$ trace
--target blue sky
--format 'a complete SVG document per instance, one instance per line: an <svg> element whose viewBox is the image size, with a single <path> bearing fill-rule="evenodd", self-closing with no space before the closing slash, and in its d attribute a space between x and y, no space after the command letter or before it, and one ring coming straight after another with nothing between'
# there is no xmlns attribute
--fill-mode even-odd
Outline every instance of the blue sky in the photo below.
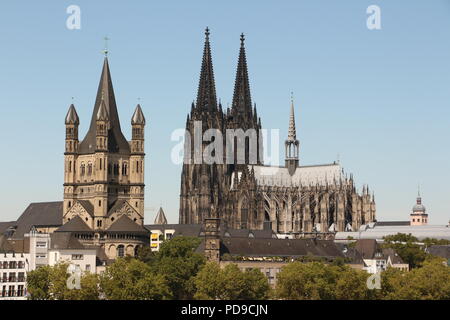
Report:
<svg viewBox="0 0 450 320"><path fill-rule="evenodd" d="M414 203L419 182L432 224L444 224L450 219L450 151L447 144L450 131L450 0L416 1L407 0L303 1L127 1L11 1L3 3L0 12L0 132L1 167L0 200L0 221L15 220L30 202L61 200L63 192L64 117L73 96L81 120L80 139L84 136L89 124L102 64L103 37L108 34L110 66L124 134L130 138L130 119L139 96L147 120L146 143L146 223L152 222L157 208L162 204L171 223L178 222L180 167L170 163L170 152L175 143L170 141L172 130L183 127L192 100L196 97L205 27L210 26L217 91L225 107L231 101L241 32L246 33L246 45L253 101L257 104L264 128L280 128L281 139L285 138L289 114L290 92L294 92L296 102L297 134L301 142L301 164L330 163L339 155L345 171L354 173L358 187L367 183L376 194L378 220L406 219ZM73 3L81 8L81 30L66 29L66 8ZM366 8L374 4L381 8L381 30L368 30L366 26Z"/></svg>

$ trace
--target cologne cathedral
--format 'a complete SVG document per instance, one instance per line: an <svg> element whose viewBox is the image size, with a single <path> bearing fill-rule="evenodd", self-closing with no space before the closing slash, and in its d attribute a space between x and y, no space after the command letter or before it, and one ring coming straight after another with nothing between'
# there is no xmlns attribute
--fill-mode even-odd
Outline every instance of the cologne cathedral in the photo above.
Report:
<svg viewBox="0 0 450 320"><path fill-rule="evenodd" d="M196 102L192 102L191 111L186 120L186 133L192 135L195 124L201 121L202 133L209 129L218 129L224 132L228 129L254 130L256 134L256 159L249 161L249 144L245 140L245 162L237 161L236 154L232 163L226 161L210 164L191 161L192 156L196 151L191 145L185 144L185 159L182 170L181 181L179 223L184 224L202 224L206 218L219 218L229 228L261 230L268 227L278 234L291 235L295 237L308 237L320 234L327 235L339 231L357 231L361 225L375 221L375 201L366 185L359 194L352 175L347 176L338 162L322 165L301 165L299 159L299 150L300 144L296 136L296 132L293 102L291 103L288 136L285 142L285 166L268 166L263 164L262 149L261 120L258 116L256 106L252 106L244 40L242 35L231 108L223 111L221 103L217 101L209 35L207 28ZM209 142L202 141L201 152L208 147Z"/></svg>

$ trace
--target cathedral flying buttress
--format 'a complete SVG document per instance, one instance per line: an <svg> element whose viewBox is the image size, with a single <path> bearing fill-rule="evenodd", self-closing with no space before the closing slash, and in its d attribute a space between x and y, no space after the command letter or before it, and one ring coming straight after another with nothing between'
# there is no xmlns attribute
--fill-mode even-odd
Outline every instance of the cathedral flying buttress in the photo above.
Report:
<svg viewBox="0 0 450 320"><path fill-rule="evenodd" d="M375 201L367 186L363 187L362 193L358 193L352 175L347 176L338 162L322 165L305 166L300 164L300 144L296 136L294 104L292 99L290 109L288 137L285 143L285 166L269 166L263 164L263 159L258 158L256 164L248 161L248 145L245 145L246 162L242 164L234 163L193 164L184 162L181 177L180 208L179 222L183 224L200 224L207 218L220 218L222 222L232 228L245 229L261 229L269 227L279 234L288 234L297 237L306 237L346 230L358 230L361 225L375 221ZM208 129L254 129L258 132L262 129L261 120L257 115L256 106L252 107L244 40L242 34L232 104L225 113L217 102L209 36L207 28L196 104L192 104L186 123L186 132L193 132L193 121L202 121L204 132ZM258 134L257 147L259 157L262 144ZM192 149L185 149L185 153L194 153Z"/></svg>

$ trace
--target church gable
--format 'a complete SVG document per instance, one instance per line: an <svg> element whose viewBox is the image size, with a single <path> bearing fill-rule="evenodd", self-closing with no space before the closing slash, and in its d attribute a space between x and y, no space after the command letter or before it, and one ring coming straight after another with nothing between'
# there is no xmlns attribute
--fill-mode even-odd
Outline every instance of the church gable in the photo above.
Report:
<svg viewBox="0 0 450 320"><path fill-rule="evenodd" d="M110 210L108 214L110 223L111 224L113 223L123 216L126 216L131 220L137 223L140 223L141 219L142 219L139 214L128 202L128 201L123 200L119 200Z"/></svg>
<svg viewBox="0 0 450 320"><path fill-rule="evenodd" d="M64 223L65 223L77 217L78 217L90 226L92 225L93 221L92 212L88 212L91 210L92 206L89 202L89 204L85 203L90 201L77 201L69 210L65 215L64 218Z"/></svg>

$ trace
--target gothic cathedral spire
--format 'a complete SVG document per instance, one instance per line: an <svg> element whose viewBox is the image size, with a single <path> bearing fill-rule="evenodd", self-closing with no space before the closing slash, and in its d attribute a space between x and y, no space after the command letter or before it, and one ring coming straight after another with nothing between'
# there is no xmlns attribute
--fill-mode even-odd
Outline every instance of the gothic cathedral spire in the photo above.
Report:
<svg viewBox="0 0 450 320"><path fill-rule="evenodd" d="M215 85L213 68L209 36L210 34L208 26L205 31L205 40L203 56L200 76L198 88L196 107L197 110L202 110L213 111L217 109L217 102Z"/></svg>
<svg viewBox="0 0 450 320"><path fill-rule="evenodd" d="M249 121L252 117L252 106L248 73L245 48L244 43L245 39L244 34L241 34L241 43L235 82L233 98L232 107L232 113L234 117L242 117L245 121Z"/></svg>

